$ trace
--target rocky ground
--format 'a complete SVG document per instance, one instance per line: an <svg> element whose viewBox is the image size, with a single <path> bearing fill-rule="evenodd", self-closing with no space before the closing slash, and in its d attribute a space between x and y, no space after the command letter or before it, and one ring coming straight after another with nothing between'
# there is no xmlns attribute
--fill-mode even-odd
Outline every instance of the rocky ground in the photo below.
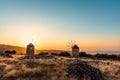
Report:
<svg viewBox="0 0 120 80"><path fill-rule="evenodd" d="M47 58L33 59L28 59L20 58L17 56L16 56L12 58L4 58L0 57L0 80L119 80L120 78L120 65L119 61L101 60L88 59L82 58L74 58L56 57Z"/></svg>

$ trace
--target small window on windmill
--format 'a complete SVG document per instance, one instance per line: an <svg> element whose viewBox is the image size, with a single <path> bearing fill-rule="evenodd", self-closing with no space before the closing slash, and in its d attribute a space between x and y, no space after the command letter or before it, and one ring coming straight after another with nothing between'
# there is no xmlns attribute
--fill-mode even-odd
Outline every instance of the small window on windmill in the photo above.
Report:
<svg viewBox="0 0 120 80"><path fill-rule="evenodd" d="M31 50L33 50L33 47L30 47Z"/></svg>

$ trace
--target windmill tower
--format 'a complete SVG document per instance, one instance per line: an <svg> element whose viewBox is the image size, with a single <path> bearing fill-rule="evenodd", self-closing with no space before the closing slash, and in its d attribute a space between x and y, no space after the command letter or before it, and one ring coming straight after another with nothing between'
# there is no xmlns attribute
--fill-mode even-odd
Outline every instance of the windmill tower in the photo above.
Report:
<svg viewBox="0 0 120 80"><path fill-rule="evenodd" d="M72 48L72 56L75 57L79 57L79 47L75 44Z"/></svg>
<svg viewBox="0 0 120 80"><path fill-rule="evenodd" d="M32 43L29 43L27 46L26 50L26 54L28 57L29 58L33 58L34 56L35 47L34 46Z"/></svg>
<svg viewBox="0 0 120 80"><path fill-rule="evenodd" d="M70 41L69 41L67 46L71 48L72 50L71 56L74 57L79 57L79 53L80 49L79 48L75 43L76 42L72 40Z"/></svg>

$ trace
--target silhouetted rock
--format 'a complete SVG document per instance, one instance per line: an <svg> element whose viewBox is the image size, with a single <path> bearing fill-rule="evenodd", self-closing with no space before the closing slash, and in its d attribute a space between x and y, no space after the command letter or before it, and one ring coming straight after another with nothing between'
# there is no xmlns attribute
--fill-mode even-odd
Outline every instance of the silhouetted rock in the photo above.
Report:
<svg viewBox="0 0 120 80"><path fill-rule="evenodd" d="M69 76L73 76L77 78L79 80L104 80L104 79L103 75L99 69L95 68L90 65L89 65L85 62L74 62L76 63L72 63L68 65L67 70L66 70Z"/></svg>

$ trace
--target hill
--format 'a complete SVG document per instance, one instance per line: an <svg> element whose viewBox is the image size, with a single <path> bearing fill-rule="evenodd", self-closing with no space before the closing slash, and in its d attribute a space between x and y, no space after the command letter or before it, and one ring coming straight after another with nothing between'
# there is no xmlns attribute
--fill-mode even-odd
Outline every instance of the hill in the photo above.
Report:
<svg viewBox="0 0 120 80"><path fill-rule="evenodd" d="M25 53L25 48L24 47L14 46L10 45L0 44L0 53L2 53L6 50L16 50L17 54L21 54Z"/></svg>
<svg viewBox="0 0 120 80"><path fill-rule="evenodd" d="M17 54L25 54L26 52L26 48L24 47L14 46L12 45L0 44L0 53L2 53L6 50L16 50ZM59 53L63 50L35 50L35 52L36 54L40 52L44 52L53 53Z"/></svg>

